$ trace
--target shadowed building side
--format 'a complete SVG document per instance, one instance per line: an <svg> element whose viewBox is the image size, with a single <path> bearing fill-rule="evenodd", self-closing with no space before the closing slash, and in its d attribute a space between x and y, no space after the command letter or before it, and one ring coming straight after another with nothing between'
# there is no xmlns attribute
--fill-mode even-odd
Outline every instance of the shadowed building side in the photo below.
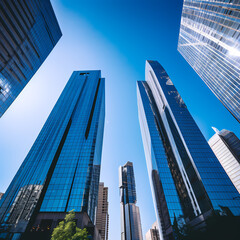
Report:
<svg viewBox="0 0 240 240"><path fill-rule="evenodd" d="M62 35L57 20L50 2L50 0L38 0L24 1L16 0L14 1L0 1L0 20L1 24L0 47L0 117L1 117L36 72L52 50Z"/></svg>

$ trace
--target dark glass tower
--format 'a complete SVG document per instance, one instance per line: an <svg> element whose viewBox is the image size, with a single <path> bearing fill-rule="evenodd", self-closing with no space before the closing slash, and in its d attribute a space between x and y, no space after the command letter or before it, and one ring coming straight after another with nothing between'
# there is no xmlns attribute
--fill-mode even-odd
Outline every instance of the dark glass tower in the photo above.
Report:
<svg viewBox="0 0 240 240"><path fill-rule="evenodd" d="M0 118L29 81L44 61L59 40L62 34L50 2L50 0L33 0L29 1L23 0L8 0L6 1L0 0L0 20L1 24L0 41Z"/></svg>
<svg viewBox="0 0 240 240"><path fill-rule="evenodd" d="M105 81L101 76L101 71L75 71L72 75L31 149L3 197L0 203L0 220L2 236L12 240L12 234L16 240L24 232L28 232L34 235L34 231L44 233L52 230L57 224L59 220L64 218L66 212L74 209L76 213L78 227L88 226L87 223L94 223L97 202L104 125L105 113ZM42 239L48 239L43 234ZM4 234L9 231L11 234ZM35 239L32 235L31 239Z"/></svg>
<svg viewBox="0 0 240 240"><path fill-rule="evenodd" d="M121 240L141 240L143 239L142 235L142 231L141 224L139 208L135 205L137 201L136 194L135 177L134 179L133 163L131 162L127 162L124 166L120 166L119 169L119 180L120 196L121 218Z"/></svg>
<svg viewBox="0 0 240 240"><path fill-rule="evenodd" d="M137 82L137 89L139 116L143 142L148 169L149 176L160 233L160 239L174 239L173 227L174 219L182 218L183 223L191 224L191 226L203 224L206 218L216 211L223 212L227 209L234 215L240 215L240 202L238 193L215 156L195 122L178 92L163 67L156 61L147 61L146 66L145 75L146 81L141 81Z"/></svg>

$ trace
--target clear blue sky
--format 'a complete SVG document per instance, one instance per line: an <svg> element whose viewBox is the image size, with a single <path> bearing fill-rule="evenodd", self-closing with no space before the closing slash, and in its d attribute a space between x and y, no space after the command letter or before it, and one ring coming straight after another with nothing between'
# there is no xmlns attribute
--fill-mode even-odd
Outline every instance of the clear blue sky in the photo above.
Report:
<svg viewBox="0 0 240 240"><path fill-rule="evenodd" d="M166 70L182 97L207 140L214 134L210 126L215 126L220 130L224 128L233 131L240 137L240 125L221 104L177 51L177 46L182 4L182 0L88 0L53 0L52 4L64 35L47 59L26 87L0 120L0 143L1 159L0 192L4 192L30 149L71 74L75 70L102 69L102 76L106 78L106 116L102 162L101 179L109 189L109 209L110 219L109 240L120 240L120 217L118 179L118 167L131 160L134 164L138 203L141 215L143 236L155 220L155 215L153 207L138 119L136 91L136 80L144 80L145 68L145 59L158 60Z"/></svg>

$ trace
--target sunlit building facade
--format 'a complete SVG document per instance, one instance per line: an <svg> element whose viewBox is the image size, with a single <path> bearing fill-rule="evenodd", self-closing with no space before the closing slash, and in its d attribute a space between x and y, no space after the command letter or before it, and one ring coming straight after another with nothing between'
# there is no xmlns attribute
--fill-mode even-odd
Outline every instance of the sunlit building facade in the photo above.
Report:
<svg viewBox="0 0 240 240"><path fill-rule="evenodd" d="M109 221L108 206L109 205L108 200L108 187L106 187L105 188L104 183L100 182L99 185L98 197L98 201L96 217L96 226L101 236L101 240L108 240Z"/></svg>
<svg viewBox="0 0 240 240"><path fill-rule="evenodd" d="M127 162L124 166L120 166L119 169L119 178L120 198L121 220L121 240L143 240L141 223L139 207L135 205L137 201L136 193L136 189L134 173L133 167L133 163L131 162Z"/></svg>
<svg viewBox="0 0 240 240"><path fill-rule="evenodd" d="M149 230L146 234L145 237L146 240L160 240L159 236L159 232L158 228L157 221L156 221Z"/></svg>
<svg viewBox="0 0 240 240"><path fill-rule="evenodd" d="M218 131L215 127L214 129L216 132L213 137L212 136L208 142L213 151L224 169L228 175L234 185L240 194L240 141L236 135L232 132L224 129L220 131Z"/></svg>
<svg viewBox="0 0 240 240"><path fill-rule="evenodd" d="M35 235L42 234L40 239L49 239L52 229L57 225L60 220L64 219L66 213L73 209L76 213L77 223L78 227L87 227L94 224L97 204L102 147L105 113L105 79L101 77L101 71L74 71L51 113L32 147L4 195L0 202L0 238L9 239L18 239L25 232L24 239L35 239Z"/></svg>
<svg viewBox="0 0 240 240"><path fill-rule="evenodd" d="M50 0L42 0L18 1L0 1L1 14L0 15L1 26L0 49L0 118L30 80L52 50L62 35L58 23L51 5Z"/></svg>
<svg viewBox="0 0 240 240"><path fill-rule="evenodd" d="M206 0L184 0L182 12L181 22L178 46L178 50L185 59L202 79L211 90L235 118L240 122L240 36L240 8L239 1L225 0L226 1Z"/></svg>
<svg viewBox="0 0 240 240"><path fill-rule="evenodd" d="M178 92L163 67L156 61L146 61L145 77L146 81L137 81L138 111L143 143L152 193L159 230L160 239L174 239L174 231L173 227L174 219L182 219L183 223L200 226L208 216L212 214L213 210L222 211L222 206L228 209L235 215L240 215L240 199L238 199L239 194L224 171L195 122Z"/></svg>

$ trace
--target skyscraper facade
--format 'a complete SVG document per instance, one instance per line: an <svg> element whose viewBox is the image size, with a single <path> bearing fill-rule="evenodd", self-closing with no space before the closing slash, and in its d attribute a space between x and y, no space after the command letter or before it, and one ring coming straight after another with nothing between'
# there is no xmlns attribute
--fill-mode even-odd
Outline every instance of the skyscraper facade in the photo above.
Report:
<svg viewBox="0 0 240 240"><path fill-rule="evenodd" d="M18 239L25 232L26 236L22 239L34 239L36 234L41 233L42 239L48 239L52 230L65 216L66 212L74 209L76 213L78 227L87 227L89 223L94 223L97 204L99 180L105 113L105 79L101 77L101 71L74 71L51 113L32 147L0 202L0 238L9 239Z"/></svg>
<svg viewBox="0 0 240 240"><path fill-rule="evenodd" d="M136 191L135 180L134 176L133 163L131 162L127 162L124 166L120 166L119 169L119 179L120 197L121 219L121 240L141 240L143 239L142 234L141 222L140 217L139 207L136 206L137 199L136 196Z"/></svg>
<svg viewBox="0 0 240 240"><path fill-rule="evenodd" d="M96 217L96 226L101 236L101 240L108 240L108 233L109 223L108 204L108 188L106 187L104 187L104 183L100 182L102 183L99 183L98 200L97 210Z"/></svg>
<svg viewBox="0 0 240 240"><path fill-rule="evenodd" d="M50 2L50 0L39 0L23 1L18 0L14 1L0 1L1 14L0 15L1 26L0 49L0 118L29 81L44 61L59 40L62 34Z"/></svg>
<svg viewBox="0 0 240 240"><path fill-rule="evenodd" d="M240 122L240 44L240 9L239 2L230 0L223 1L197 0L184 0L181 22L178 46L178 50L186 60L216 96L235 118Z"/></svg>
<svg viewBox="0 0 240 240"><path fill-rule="evenodd" d="M230 131L224 129L220 131L214 128L216 132L212 138L208 142L214 153L229 177L234 185L240 194L240 141L234 133Z"/></svg>
<svg viewBox="0 0 240 240"><path fill-rule="evenodd" d="M217 159L208 144L195 122L178 92L163 67L156 61L146 61L145 75L146 81L141 81L137 82L137 90L139 118L146 160L147 161L148 171L159 229L160 239L173 239L174 235L173 224L175 219L182 218L184 223L195 224L201 224L208 215L212 214L213 210L222 211L222 207L226 207L235 215L240 215L240 200L235 197L240 196Z"/></svg>

